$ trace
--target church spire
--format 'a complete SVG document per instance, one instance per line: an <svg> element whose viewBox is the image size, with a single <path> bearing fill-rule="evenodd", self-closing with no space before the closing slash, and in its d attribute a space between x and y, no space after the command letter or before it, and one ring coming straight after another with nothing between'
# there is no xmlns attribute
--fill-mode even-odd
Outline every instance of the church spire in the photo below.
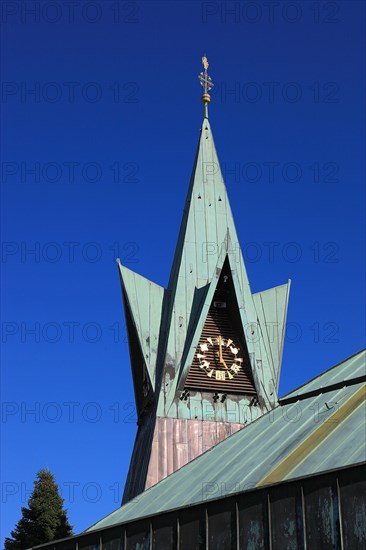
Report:
<svg viewBox="0 0 366 550"><path fill-rule="evenodd" d="M204 71L201 72L198 77L203 88L204 88L204 92L201 99L204 105L204 118L208 118L208 103L210 103L211 99L209 92L214 85L211 78L208 74L208 69L209 65L206 55L202 59L202 63L204 67Z"/></svg>
<svg viewBox="0 0 366 550"><path fill-rule="evenodd" d="M205 111L168 286L164 288L119 264L139 427L124 493L124 503L153 485L226 437L276 406L287 310L289 284L252 294L222 172L220 166L208 117L209 92L213 85L209 74L207 57L202 57L204 71L198 76L204 91L202 98Z"/></svg>

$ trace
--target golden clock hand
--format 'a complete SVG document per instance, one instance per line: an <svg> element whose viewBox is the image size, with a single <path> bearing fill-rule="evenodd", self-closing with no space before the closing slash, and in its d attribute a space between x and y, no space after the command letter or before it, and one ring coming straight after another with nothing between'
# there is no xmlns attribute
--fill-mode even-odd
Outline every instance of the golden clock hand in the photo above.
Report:
<svg viewBox="0 0 366 550"><path fill-rule="evenodd" d="M222 349L222 339L220 335L218 339L219 341L219 358L220 364L223 364L226 369L229 370L223 358Z"/></svg>
<svg viewBox="0 0 366 550"><path fill-rule="evenodd" d="M227 372L229 380L233 379L234 377L229 368L228 366L227 368L227 366L224 360L223 359L222 363L224 367L228 370L228 374Z"/></svg>
<svg viewBox="0 0 366 550"><path fill-rule="evenodd" d="M219 345L219 359L220 363L223 363L222 348L222 341L221 336L218 337Z"/></svg>

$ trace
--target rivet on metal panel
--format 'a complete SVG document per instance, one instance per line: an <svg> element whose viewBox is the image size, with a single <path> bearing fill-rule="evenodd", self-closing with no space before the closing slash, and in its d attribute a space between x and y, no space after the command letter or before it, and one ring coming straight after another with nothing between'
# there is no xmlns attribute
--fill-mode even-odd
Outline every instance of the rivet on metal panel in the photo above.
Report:
<svg viewBox="0 0 366 550"><path fill-rule="evenodd" d="M251 400L249 404L250 407L254 406L258 406L259 405L259 401L257 397L258 396L254 396Z"/></svg>
<svg viewBox="0 0 366 550"><path fill-rule="evenodd" d="M190 394L188 390L186 389L184 389L179 398L182 402L182 400L187 401L189 396L190 396Z"/></svg>

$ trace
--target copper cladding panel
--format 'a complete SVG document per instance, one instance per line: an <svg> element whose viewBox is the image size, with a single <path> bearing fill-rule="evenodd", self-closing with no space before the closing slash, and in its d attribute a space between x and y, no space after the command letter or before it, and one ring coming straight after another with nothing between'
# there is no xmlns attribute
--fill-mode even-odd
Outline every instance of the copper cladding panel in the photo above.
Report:
<svg viewBox="0 0 366 550"><path fill-rule="evenodd" d="M245 426L238 423L218 422L165 418L157 417L156 422L154 436L146 483L145 490L154 485L223 440Z"/></svg>

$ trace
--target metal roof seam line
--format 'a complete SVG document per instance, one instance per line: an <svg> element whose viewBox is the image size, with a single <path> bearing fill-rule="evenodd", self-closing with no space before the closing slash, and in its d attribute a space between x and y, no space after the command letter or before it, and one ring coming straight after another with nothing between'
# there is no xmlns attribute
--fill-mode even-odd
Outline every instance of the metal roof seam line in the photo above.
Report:
<svg viewBox="0 0 366 550"><path fill-rule="evenodd" d="M342 422L350 412L350 408L352 408L352 412L362 405L366 398L366 384L364 384L344 403L317 428L301 443L292 451L286 456L284 460L271 471L263 477L257 485L259 487L282 480L294 470L309 454L319 443L319 439L322 439L322 435L326 432L329 436L337 427L339 422Z"/></svg>

